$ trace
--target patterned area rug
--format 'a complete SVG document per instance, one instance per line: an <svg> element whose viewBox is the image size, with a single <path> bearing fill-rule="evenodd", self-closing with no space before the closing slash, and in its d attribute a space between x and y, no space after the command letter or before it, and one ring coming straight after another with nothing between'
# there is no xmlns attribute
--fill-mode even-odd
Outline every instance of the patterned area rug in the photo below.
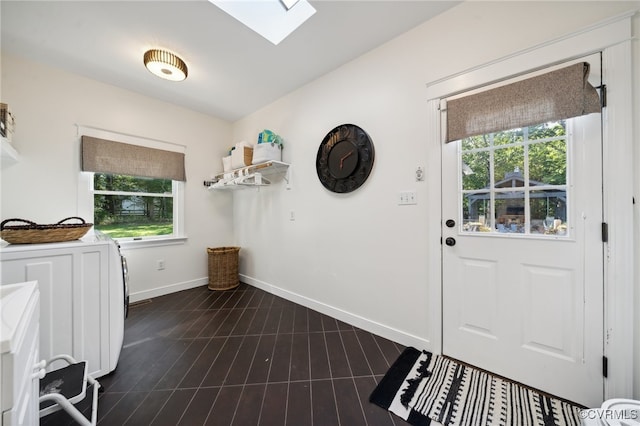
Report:
<svg viewBox="0 0 640 426"><path fill-rule="evenodd" d="M460 364L443 357L409 347L402 353L383 378L369 398L371 402L392 412L413 425L430 425L433 420L447 426L485 426L489 425L506 426L577 426L581 425L580 412L583 408L548 396L509 381L491 375L485 372Z"/></svg>

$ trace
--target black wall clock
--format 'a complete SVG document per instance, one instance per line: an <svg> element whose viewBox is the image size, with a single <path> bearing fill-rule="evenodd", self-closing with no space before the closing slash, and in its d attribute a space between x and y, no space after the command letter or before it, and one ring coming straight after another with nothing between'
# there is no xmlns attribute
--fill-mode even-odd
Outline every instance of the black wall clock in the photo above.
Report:
<svg viewBox="0 0 640 426"><path fill-rule="evenodd" d="M337 193L348 193L360 187L368 177L372 169L374 161L374 147L372 141L364 130L354 124L343 124L330 131L323 139L318 150L316 161L316 168L319 179L325 188Z"/></svg>

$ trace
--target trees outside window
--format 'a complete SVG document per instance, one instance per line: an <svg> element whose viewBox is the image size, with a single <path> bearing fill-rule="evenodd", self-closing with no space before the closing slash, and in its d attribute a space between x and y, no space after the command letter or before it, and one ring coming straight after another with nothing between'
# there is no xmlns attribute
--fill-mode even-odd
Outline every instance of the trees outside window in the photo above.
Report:
<svg viewBox="0 0 640 426"><path fill-rule="evenodd" d="M96 229L116 238L156 237L174 235L174 206L175 184L171 179L160 179L146 178L122 175L95 173L93 179L94 211L94 225Z"/></svg>

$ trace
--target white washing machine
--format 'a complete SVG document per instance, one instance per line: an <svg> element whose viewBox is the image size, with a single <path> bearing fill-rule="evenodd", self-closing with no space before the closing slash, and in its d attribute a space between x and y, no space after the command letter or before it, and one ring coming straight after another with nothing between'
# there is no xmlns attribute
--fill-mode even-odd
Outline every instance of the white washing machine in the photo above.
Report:
<svg viewBox="0 0 640 426"><path fill-rule="evenodd" d="M108 243L109 251L109 310L109 318L110 340L109 344L110 358L110 367L109 372L113 371L116 367L123 344L124 332L124 320L128 317L129 301L129 282L128 267L126 258L122 253L120 245L110 237L98 231L94 231L94 236L96 240Z"/></svg>
<svg viewBox="0 0 640 426"><path fill-rule="evenodd" d="M116 369L122 347L124 334L124 322L128 308L128 283L126 260L121 253L117 242L101 233L90 231L83 239L68 242L43 244L3 244L0 248L0 285L37 280L41 295L40 338L40 359L48 359L55 355L63 353L88 362L89 372L96 379Z"/></svg>

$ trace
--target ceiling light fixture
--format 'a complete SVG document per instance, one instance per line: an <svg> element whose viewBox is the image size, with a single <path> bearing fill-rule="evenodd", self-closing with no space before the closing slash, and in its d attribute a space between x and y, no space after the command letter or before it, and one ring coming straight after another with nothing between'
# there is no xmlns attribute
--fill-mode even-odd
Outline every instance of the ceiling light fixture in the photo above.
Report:
<svg viewBox="0 0 640 426"><path fill-rule="evenodd" d="M144 53L144 63L147 69L156 76L173 81L181 81L187 78L188 72L187 66L183 60L177 56L164 50L152 49Z"/></svg>

